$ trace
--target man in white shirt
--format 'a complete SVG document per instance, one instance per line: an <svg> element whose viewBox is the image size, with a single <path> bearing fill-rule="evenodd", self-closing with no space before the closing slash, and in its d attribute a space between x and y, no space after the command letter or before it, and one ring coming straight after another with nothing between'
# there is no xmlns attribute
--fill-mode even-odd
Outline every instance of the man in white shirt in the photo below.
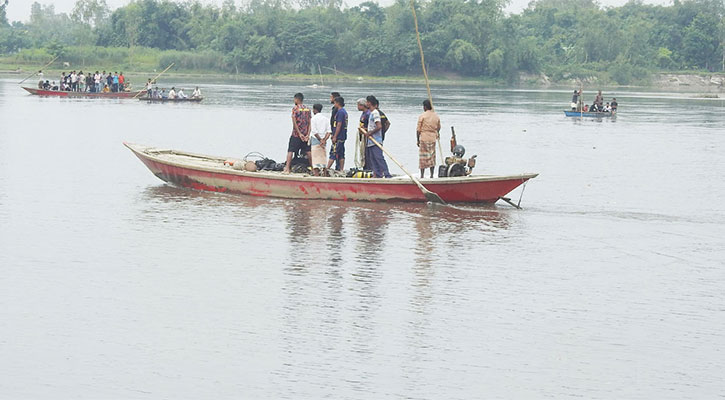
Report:
<svg viewBox="0 0 725 400"><path fill-rule="evenodd" d="M311 120L310 139L313 173L315 176L319 176L321 172L325 175L327 163L327 156L326 143L331 134L331 130L329 120L327 117L321 114L322 108L322 104L313 104L313 115Z"/></svg>
<svg viewBox="0 0 725 400"><path fill-rule="evenodd" d="M196 87L192 94L191 98L200 98L201 96L201 92L199 88L200 87Z"/></svg>
<svg viewBox="0 0 725 400"><path fill-rule="evenodd" d="M168 94L168 99L171 100L175 99L176 98L176 94L175 87L172 87Z"/></svg>
<svg viewBox="0 0 725 400"><path fill-rule="evenodd" d="M77 75L75 71L72 71L70 78L71 80L71 90L73 91L77 91Z"/></svg>
<svg viewBox="0 0 725 400"><path fill-rule="evenodd" d="M94 73L95 92L96 93L100 93L102 88L101 87L101 76L99 72L100 71L96 71L95 75Z"/></svg>
<svg viewBox="0 0 725 400"><path fill-rule="evenodd" d="M188 96L183 92L183 88L180 88L178 92L176 93L176 97L179 99L186 99Z"/></svg>

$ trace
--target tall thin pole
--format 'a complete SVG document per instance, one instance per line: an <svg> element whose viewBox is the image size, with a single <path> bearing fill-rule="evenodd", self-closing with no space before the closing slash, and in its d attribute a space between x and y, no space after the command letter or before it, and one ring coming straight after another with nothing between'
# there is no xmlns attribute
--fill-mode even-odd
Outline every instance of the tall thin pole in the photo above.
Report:
<svg viewBox="0 0 725 400"><path fill-rule="evenodd" d="M410 4L414 20L415 31L420 54L422 71L424 76L428 97L432 107L433 105L433 101L426 66L425 67L424 53L420 36L419 31L417 16L415 9L414 0L410 0ZM441 164L443 164L443 155L442 148L440 142L440 136L437 137L437 142L441 160Z"/></svg>
<svg viewBox="0 0 725 400"><path fill-rule="evenodd" d="M421 61L421 65L426 85L428 97L429 101L433 104L432 98L427 71L425 66L424 53L420 37L417 16L414 5L414 0L410 0L410 4L414 20L417 41L419 49Z"/></svg>
<svg viewBox="0 0 725 400"><path fill-rule="evenodd" d="M159 77L170 69L175 63L171 63L169 66L155 77L152 80L152 82L156 81ZM135 99L136 98L142 93L141 89L133 98Z"/></svg>
<svg viewBox="0 0 725 400"><path fill-rule="evenodd" d="M59 55L58 55L54 58L48 63L39 69L41 70L52 64L55 60L59 58ZM17 84L21 84L31 77L37 73L33 72L32 74L21 81Z"/></svg>

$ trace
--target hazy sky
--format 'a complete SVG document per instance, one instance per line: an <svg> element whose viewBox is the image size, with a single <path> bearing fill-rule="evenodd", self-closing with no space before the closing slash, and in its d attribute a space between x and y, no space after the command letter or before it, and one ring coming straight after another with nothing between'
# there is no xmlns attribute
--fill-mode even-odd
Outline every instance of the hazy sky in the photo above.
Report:
<svg viewBox="0 0 725 400"><path fill-rule="evenodd" d="M7 11L8 19L12 21L18 20L26 22L29 18L31 5L34 0L10 0ZM43 4L54 4L57 12L63 12L70 13L76 0L36 0ZM511 0L510 4L506 9L510 12L518 12L527 7L530 0ZM626 3L628 0L599 0L600 3L606 6L618 6ZM107 0L107 4L113 9L126 4L131 0ZM645 0L645 3L664 4L671 4L672 0ZM349 7L363 2L366 0L343 0ZM394 2L394 0L377 0L380 5L388 5ZM204 3L212 3L221 4L222 0L200 0ZM242 1L237 0L236 3L241 5Z"/></svg>

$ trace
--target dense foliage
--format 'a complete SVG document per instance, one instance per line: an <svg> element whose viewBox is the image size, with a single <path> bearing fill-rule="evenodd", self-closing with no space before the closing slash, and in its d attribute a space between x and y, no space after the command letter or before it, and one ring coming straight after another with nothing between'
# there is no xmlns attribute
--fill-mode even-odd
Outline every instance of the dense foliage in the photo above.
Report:
<svg viewBox="0 0 725 400"><path fill-rule="evenodd" d="M0 53L11 54L28 48L45 48L48 53L72 58L79 49L120 48L152 48L166 51L159 64L175 61L183 68L220 70L251 73L274 72L316 72L320 68L373 75L415 74L419 72L419 60L409 0L400 0L387 8L370 1L352 8L342 8L336 0L300 0L293 4L278 0L253 0L243 8L236 7L234 1L226 0L221 7L191 1L180 3L167 0L136 0L111 12L103 0L78 0L72 14L56 13L53 7L33 2L29 23L10 23L0 14ZM645 77L651 70L719 70L725 68L725 39L724 8L722 0L676 0L672 6L647 5L634 0L620 7L603 8L592 0L537 0L521 13L507 16L503 11L505 0L430 0L416 4L426 60L432 73L515 79L520 72L545 73L555 79L582 77L603 73L622 84ZM93 52L76 56L93 57ZM133 58L133 50L125 54Z"/></svg>

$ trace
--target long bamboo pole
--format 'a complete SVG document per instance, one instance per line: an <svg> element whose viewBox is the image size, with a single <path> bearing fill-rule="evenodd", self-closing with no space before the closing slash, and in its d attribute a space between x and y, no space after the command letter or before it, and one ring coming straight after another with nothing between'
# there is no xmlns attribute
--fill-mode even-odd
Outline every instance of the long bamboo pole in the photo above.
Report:
<svg viewBox="0 0 725 400"><path fill-rule="evenodd" d="M41 70L52 64L55 60L59 58L59 55L58 55L54 58L48 63L39 69ZM33 73L18 83L19 84L21 84L31 77L36 74L34 71Z"/></svg>
<svg viewBox="0 0 725 400"><path fill-rule="evenodd" d="M427 70L425 66L424 53L420 37L417 16L414 5L414 0L410 0L410 4L414 20L415 31L420 54L422 71L424 76L428 97L432 107L433 103L432 97ZM442 165L444 161L442 150L440 142L440 133L437 138L437 142L439 151L439 156L441 160Z"/></svg>
<svg viewBox="0 0 725 400"><path fill-rule="evenodd" d="M169 70L175 63L171 63L169 66L155 77L152 80L152 82L156 81L159 77ZM140 90L133 98L137 98L143 91Z"/></svg>

